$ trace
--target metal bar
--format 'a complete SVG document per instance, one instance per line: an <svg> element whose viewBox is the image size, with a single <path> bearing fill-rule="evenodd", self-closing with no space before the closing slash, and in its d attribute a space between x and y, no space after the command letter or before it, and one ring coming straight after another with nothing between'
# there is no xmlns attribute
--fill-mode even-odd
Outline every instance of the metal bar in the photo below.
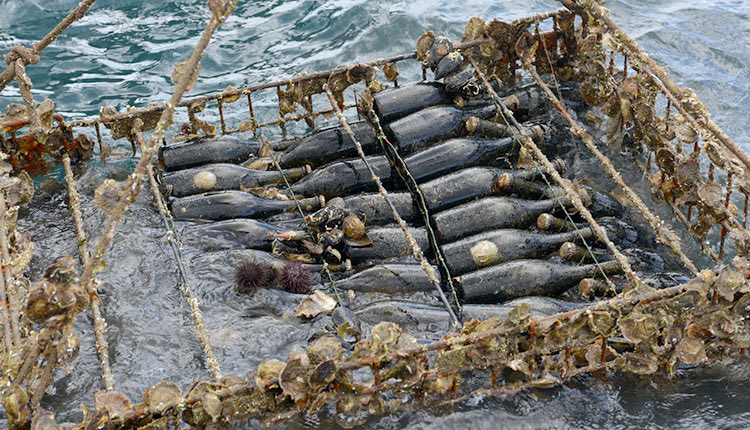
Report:
<svg viewBox="0 0 750 430"><path fill-rule="evenodd" d="M240 95L246 95L260 90L278 87L283 85L299 83L321 78L326 78L333 74L344 72L349 68L348 66L336 67L338 68L311 74L300 74L288 79L278 80L237 89L220 93L216 93L183 100L173 105L179 107L185 107L195 103ZM92 126L96 123L107 123L116 121L121 119L134 117L139 114L144 114L164 111L165 105L155 105L147 107L133 109L127 112L121 113L104 118L95 117L67 122L68 126L74 127L83 126ZM379 59L361 64L373 66L378 66L397 61L415 58L416 53L409 53L383 59ZM477 40L465 43L458 43L453 46L457 49L467 49L488 41L484 39Z"/></svg>

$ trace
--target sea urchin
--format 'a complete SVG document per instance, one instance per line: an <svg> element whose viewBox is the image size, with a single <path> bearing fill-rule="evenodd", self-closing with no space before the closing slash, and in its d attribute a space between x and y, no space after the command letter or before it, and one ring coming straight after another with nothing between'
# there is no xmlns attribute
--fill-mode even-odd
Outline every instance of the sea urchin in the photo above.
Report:
<svg viewBox="0 0 750 430"><path fill-rule="evenodd" d="M261 286L266 285L273 279L273 270L267 265L253 260L243 262L236 267L235 266L234 275L235 289L239 292L251 292Z"/></svg>
<svg viewBox="0 0 750 430"><path fill-rule="evenodd" d="M307 293L308 289L312 282L312 274L309 269L299 262L289 262L281 269L278 280L279 288L285 291L297 294Z"/></svg>

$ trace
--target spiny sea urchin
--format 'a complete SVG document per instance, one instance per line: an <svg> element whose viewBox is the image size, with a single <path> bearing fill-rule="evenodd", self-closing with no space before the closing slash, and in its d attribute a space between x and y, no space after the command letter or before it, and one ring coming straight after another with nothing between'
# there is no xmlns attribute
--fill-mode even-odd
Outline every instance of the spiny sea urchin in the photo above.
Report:
<svg viewBox="0 0 750 430"><path fill-rule="evenodd" d="M234 270L234 280L236 292L249 292L253 291L259 287L270 283L273 277L273 271L268 265L253 260L240 263Z"/></svg>
<svg viewBox="0 0 750 430"><path fill-rule="evenodd" d="M312 282L312 274L309 269L299 262L294 262L286 263L281 270L278 278L279 288L285 291L297 294L307 293L308 289Z"/></svg>

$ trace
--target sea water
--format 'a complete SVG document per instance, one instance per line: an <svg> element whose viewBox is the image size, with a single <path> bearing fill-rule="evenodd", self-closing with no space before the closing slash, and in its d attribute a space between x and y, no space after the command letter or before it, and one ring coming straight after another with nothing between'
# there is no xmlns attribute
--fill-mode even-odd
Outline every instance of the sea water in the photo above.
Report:
<svg viewBox="0 0 750 430"><path fill-rule="evenodd" d="M203 59L200 79L188 96L260 83L294 75L409 52L418 36L429 29L459 41L467 20L474 16L511 20L560 7L555 1L300 1L244 1L217 32ZM674 378L592 375L553 389L528 391L507 400L476 398L451 410L422 409L373 419L365 425L370 428L670 428L747 428L750 424L750 363L743 361L731 365L679 370ZM151 2L99 0L82 20L76 23L43 53L39 64L27 67L37 101L49 97L67 120L96 115L105 104L122 110L168 99L174 87L169 78L173 65L190 55L209 16L205 0ZM146 387L162 379L174 382L186 391L194 380L209 378L200 347L193 333L191 317L177 285L177 272L159 220L148 195L142 195L125 216L109 251L101 294L116 388L136 403ZM750 148L750 2L741 1L608 0L613 17L659 64L667 66L677 84L693 88L712 114L712 119L748 152ZM303 347L315 327L284 316L299 298L273 291L262 291L251 297L236 295L231 286L231 270L225 257L206 255L187 249L189 273L200 300L212 342L224 372L242 375L270 356L285 359L290 349ZM43 268L64 254L77 255L75 232L69 214L62 172L59 167L36 179L37 193L28 208L22 210L18 228L31 232L38 249L30 267L34 282ZM94 351L90 310L80 316L76 328L82 341L79 363L70 375L58 373L43 406L57 413L58 421L80 421L79 403L91 405L95 390L102 389L98 360ZM43 36L77 4L77 0L1 0L0 52L5 53L14 45L29 46ZM107 162L96 160L75 167L81 187L85 226L92 241L103 230L104 213L90 203L95 188L105 178L124 179L137 160L128 154L130 144L119 141ZM23 100L14 85L0 92L0 107ZM255 99L257 110L271 112L272 97Z"/></svg>

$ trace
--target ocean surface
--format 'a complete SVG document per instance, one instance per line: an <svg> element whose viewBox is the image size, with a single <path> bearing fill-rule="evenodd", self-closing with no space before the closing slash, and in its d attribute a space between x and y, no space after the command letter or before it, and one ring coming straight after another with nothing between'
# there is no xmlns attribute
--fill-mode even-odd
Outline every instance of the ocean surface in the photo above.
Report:
<svg viewBox="0 0 750 430"><path fill-rule="evenodd" d="M458 41L469 18L476 16L509 20L559 8L555 1L338 1L241 1L232 17L218 30L204 57L199 81L188 95L220 91L229 86L244 86L412 51L419 35L430 29ZM453 409L427 409L374 418L364 425L369 428L547 428L738 429L750 427L750 362L680 370L674 378L593 375L553 389L528 391L508 400L476 399ZM81 21L76 23L42 54L40 63L27 68L37 101L50 97L67 120L97 115L101 106L111 105L119 110L168 99L174 87L169 78L173 65L190 55L209 15L205 1L190 0L153 2L100 0ZM176 283L176 270L159 219L147 195L140 198L125 217L110 250L101 293L107 323L116 388L137 402L144 388L162 379L173 381L186 391L194 380L209 377L203 363L201 350L192 332L192 320ZM676 83L693 88L710 111L715 122L746 150L750 149L750 1L725 1L609 0L607 4L615 20L660 64L667 67ZM268 356L284 359L292 348L304 346L312 328L293 319L275 317L291 308L289 295L266 291L249 298L234 293L222 258L200 255L187 249L186 259L196 263L191 271L222 371L242 375ZM60 167L35 180L38 192L28 209L22 211L19 229L30 231L38 249L31 268L34 274L64 254L77 255L75 233L66 205L67 197ZM94 353L90 311L78 318L81 352L78 365L70 375L57 374L44 404L62 420L80 421L80 403L92 405L94 391L102 388L97 357ZM42 37L77 4L77 0L0 0L0 54L17 44L28 46ZM87 232L94 239L102 229L103 213L90 203L95 187L106 177L123 180L137 160L128 154L130 143L118 141L112 158L105 162L94 160L76 168L82 191ZM15 86L0 91L0 107L22 100ZM259 113L271 110L271 97L255 99Z"/></svg>

